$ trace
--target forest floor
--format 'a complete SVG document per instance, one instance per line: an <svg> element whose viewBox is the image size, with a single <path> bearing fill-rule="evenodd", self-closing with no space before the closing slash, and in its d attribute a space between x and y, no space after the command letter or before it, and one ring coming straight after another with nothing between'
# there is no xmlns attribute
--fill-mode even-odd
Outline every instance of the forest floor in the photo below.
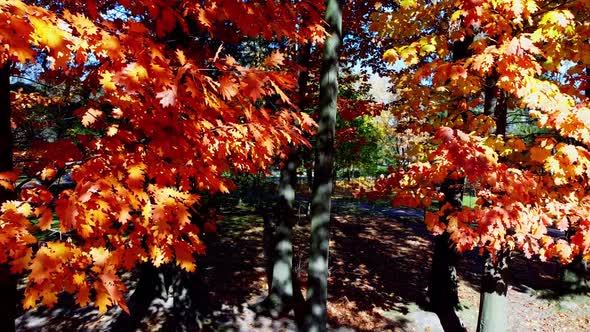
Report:
<svg viewBox="0 0 590 332"><path fill-rule="evenodd" d="M440 331L436 316L424 309L426 305L426 284L429 273L432 248L432 238L420 220L421 212L416 210L378 207L350 199L336 198L334 202L330 245L329 320L332 331ZM206 289L209 313L200 320L204 331L295 331L295 325L289 316L275 321L255 314L249 307L263 299L266 289L262 236L263 227L262 220L253 210L245 208L233 208L224 212L224 219L218 224L218 234L208 241L208 253L200 261L202 288ZM590 331L590 296L580 295L558 298L553 296L558 286L559 267L557 263L532 261L516 256L511 263L512 280L508 294L509 331ZM75 309L71 300L66 299L51 310L41 307L22 314L17 321L17 331L111 331L113 323L121 313L120 309L112 309L102 316L93 308ZM481 260L475 253L463 256L459 270L460 280L460 297L463 308L459 313L469 331L475 331L479 298L479 276L481 272ZM141 331L175 330L163 321L173 316L172 310L179 310L164 296L153 301L148 312L137 328ZM302 224L295 227L294 264L301 280L306 280L305 251L307 247L309 228ZM133 282L129 281L130 288L133 292Z"/></svg>

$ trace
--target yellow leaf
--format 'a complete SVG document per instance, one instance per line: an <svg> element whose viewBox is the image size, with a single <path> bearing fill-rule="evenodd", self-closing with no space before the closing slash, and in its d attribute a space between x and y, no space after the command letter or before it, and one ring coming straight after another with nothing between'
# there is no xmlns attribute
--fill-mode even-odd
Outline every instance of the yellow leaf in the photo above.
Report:
<svg viewBox="0 0 590 332"><path fill-rule="evenodd" d="M23 307L25 310L30 309L35 307L39 298L39 292L34 289L30 288L25 291L25 298L23 303Z"/></svg>
<svg viewBox="0 0 590 332"><path fill-rule="evenodd" d="M460 18L462 14L462 10L458 10L454 12L451 16L451 21L456 21Z"/></svg>
<svg viewBox="0 0 590 332"><path fill-rule="evenodd" d="M117 134L119 126L118 124L114 124L110 126L109 127L107 130L106 135L110 137L115 136Z"/></svg>
<svg viewBox="0 0 590 332"><path fill-rule="evenodd" d="M183 67L185 65L187 61L186 62L186 57L183 51L181 50L176 50L176 53L175 51L178 60Z"/></svg>
<svg viewBox="0 0 590 332"><path fill-rule="evenodd" d="M74 284L78 285L82 285L85 282L86 278L86 274L83 272L77 272L79 273L75 273L73 277L74 283Z"/></svg>
<svg viewBox="0 0 590 332"><path fill-rule="evenodd" d="M101 314L106 312L108 308L112 303L108 294L101 289L104 287L100 287L99 290L97 288L96 302L95 302Z"/></svg>
<svg viewBox="0 0 590 332"><path fill-rule="evenodd" d="M110 72L106 71L106 72L101 73L101 77L100 81L99 81L105 90L116 90L116 85L115 85L113 80L114 74Z"/></svg>
<svg viewBox="0 0 590 332"><path fill-rule="evenodd" d="M384 53L383 58L383 60L391 63L395 63L399 58L398 53L393 49L389 49Z"/></svg>
<svg viewBox="0 0 590 332"><path fill-rule="evenodd" d="M133 80L136 83L140 83L140 82L148 77L148 74L146 68L140 64L136 62L127 65L124 70L126 76Z"/></svg>
<svg viewBox="0 0 590 332"><path fill-rule="evenodd" d="M110 254L109 250L103 247L95 247L97 248L92 248L90 252L91 255L95 265L98 266L104 266L106 262L110 256Z"/></svg>
<svg viewBox="0 0 590 332"><path fill-rule="evenodd" d="M405 9L412 8L416 7L417 5L417 1L415 0L401 0L400 2L400 6Z"/></svg>
<svg viewBox="0 0 590 332"><path fill-rule="evenodd" d="M46 20L32 16L28 18L34 30L31 36L33 39L33 43L44 46L48 46L51 48L56 48L60 47L63 43L64 39L64 32L56 26L51 24Z"/></svg>

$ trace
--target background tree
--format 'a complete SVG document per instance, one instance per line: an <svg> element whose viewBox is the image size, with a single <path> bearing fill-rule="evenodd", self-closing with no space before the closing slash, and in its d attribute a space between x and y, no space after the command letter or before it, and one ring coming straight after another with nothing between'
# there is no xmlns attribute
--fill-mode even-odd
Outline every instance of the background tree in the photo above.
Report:
<svg viewBox="0 0 590 332"><path fill-rule="evenodd" d="M329 35L324 42L324 51L320 81L320 105L317 140L317 149L311 207L311 242L309 256L309 270L308 274L307 307L303 329L305 331L327 331L327 297L328 273L329 232L332 186L334 145L335 128L337 112L338 80L338 52L342 39L342 12L341 3L337 0L328 0L326 4L326 19L329 27L328 31Z"/></svg>

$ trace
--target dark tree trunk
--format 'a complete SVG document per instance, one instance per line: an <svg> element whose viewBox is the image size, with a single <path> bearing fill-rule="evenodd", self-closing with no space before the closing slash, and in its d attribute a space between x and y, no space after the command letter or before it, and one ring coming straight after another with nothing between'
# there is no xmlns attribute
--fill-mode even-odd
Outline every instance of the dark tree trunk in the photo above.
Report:
<svg viewBox="0 0 590 332"><path fill-rule="evenodd" d="M133 292L128 301L128 305L130 312L130 316L123 312L111 326L111 331L134 331L140 327L141 320L148 315L150 307L155 298L160 298L164 300L168 297L168 289L164 272L148 262L141 265L139 269L138 281Z"/></svg>
<svg viewBox="0 0 590 332"><path fill-rule="evenodd" d="M294 278L292 261L293 257L292 230L296 220L295 219L294 200L296 191L298 159L297 155L293 152L289 156L282 170L279 185L279 195L277 205L275 209L276 228L274 228L274 235L270 268L270 278L268 303L271 315L275 317L281 314L288 312L293 305L294 294L293 279Z"/></svg>
<svg viewBox="0 0 590 332"><path fill-rule="evenodd" d="M494 72L487 77L485 81L484 94L484 114L489 115L493 117L496 125L496 129L495 131L496 135L505 135L507 128L507 114L506 99L502 90L497 85L498 76L494 69Z"/></svg>
<svg viewBox="0 0 590 332"><path fill-rule="evenodd" d="M170 313L166 318L162 331L193 331L202 329L202 317L207 315L209 311L208 293L202 277L203 266L199 265L197 272L191 273L180 270L177 266L168 265L157 268L150 263L145 263L140 266L138 280L134 290L128 301L130 316L123 312L109 329L113 331L134 331L143 329L142 320L152 314L154 310L158 310L171 305Z"/></svg>
<svg viewBox="0 0 590 332"><path fill-rule="evenodd" d="M9 172L13 170L13 140L11 126L10 82L11 62L6 62L0 68L0 172ZM0 302L0 323L4 331L15 331L16 308L18 299L17 290L17 278L9 270L9 264L2 264L0 267L0 292L2 292L2 299ZM8 200L12 200L16 198L15 192L0 186L0 204Z"/></svg>
<svg viewBox="0 0 590 332"><path fill-rule="evenodd" d="M429 295L431 308L438 316L445 331L463 331L464 327L456 312L459 306L458 287L458 280L456 268L459 258L458 253L453 249L449 234L447 232L435 237L435 244L432 262L432 269L429 282ZM456 209L460 209L462 202L461 198L463 187L463 179L457 180L447 178L440 187L445 196L442 205L449 203ZM441 216L441 222L447 223L447 215Z"/></svg>
<svg viewBox="0 0 590 332"><path fill-rule="evenodd" d="M329 240L329 227L331 204L333 167L334 161L334 141L337 110L338 82L338 53L342 35L342 12L341 3L337 0L328 0L326 7L326 20L329 25L328 31L331 35L325 40L321 75L320 76L320 98L319 125L317 137L317 155L311 205L311 241L309 257L307 303L306 313L303 324L303 331L327 331L327 295Z"/></svg>
<svg viewBox="0 0 590 332"><path fill-rule="evenodd" d="M268 311L274 318L287 313L294 307L297 320L302 320L301 308L304 304L304 300L299 283L293 269L293 251L292 236L293 228L296 222L295 209L295 196L298 182L297 171L300 162L297 150L292 149L280 173L277 203L275 207L274 218L269 214L264 214L264 231L265 253L267 261L267 280L269 292L268 297L254 310L261 311ZM311 47L311 43L307 43L298 50L298 62L301 67L298 79L299 95L298 105L301 110L305 109L307 105L306 96L309 78L309 70Z"/></svg>
<svg viewBox="0 0 590 332"><path fill-rule="evenodd" d="M559 293L560 295L581 294L590 292L590 288L586 276L588 272L588 267L587 262L583 260L581 256L576 256L572 262L564 266L560 276L560 284Z"/></svg>

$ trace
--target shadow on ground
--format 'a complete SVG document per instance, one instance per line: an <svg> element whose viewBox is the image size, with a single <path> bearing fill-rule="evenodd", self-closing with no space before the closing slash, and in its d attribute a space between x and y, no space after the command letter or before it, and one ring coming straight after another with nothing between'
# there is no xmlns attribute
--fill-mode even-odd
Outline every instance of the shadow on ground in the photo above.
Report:
<svg viewBox="0 0 590 332"><path fill-rule="evenodd" d="M329 321L333 331L409 331L416 328L416 319L434 323L436 318L423 310L427 302L426 291L432 248L432 238L420 220L422 212L415 210L377 207L351 199L336 199L333 205L334 217L332 223L329 293ZM199 315L198 329L206 331L296 331L292 316L276 320L255 315L248 307L261 300L266 291L262 236L263 221L253 210L242 208L225 209L224 220L218 225L218 235L207 239L208 255L199 258L201 296L206 297L207 309ZM558 330L562 327L585 328L590 320L585 321L584 312L590 312L587 300L564 306L552 300L541 298L541 292L555 288L560 267L554 263L531 262L522 257L515 257L512 264L513 280L509 294L511 318L509 322L511 331ZM17 322L19 331L109 331L121 313L120 309L112 309L102 316L92 308L75 309L72 299L64 298L58 307L50 310L41 307L23 314ZM188 329L177 320L184 315L182 306L175 304L174 292L163 292L150 303L144 318L139 319L138 331L182 331ZM476 253L465 253L459 269L461 279L460 296L465 308L460 314L472 331L477 315L479 280L481 260ZM306 279L306 252L309 231L305 224L295 228L295 266L303 285ZM136 276L130 274L126 279L131 291L135 288Z"/></svg>

